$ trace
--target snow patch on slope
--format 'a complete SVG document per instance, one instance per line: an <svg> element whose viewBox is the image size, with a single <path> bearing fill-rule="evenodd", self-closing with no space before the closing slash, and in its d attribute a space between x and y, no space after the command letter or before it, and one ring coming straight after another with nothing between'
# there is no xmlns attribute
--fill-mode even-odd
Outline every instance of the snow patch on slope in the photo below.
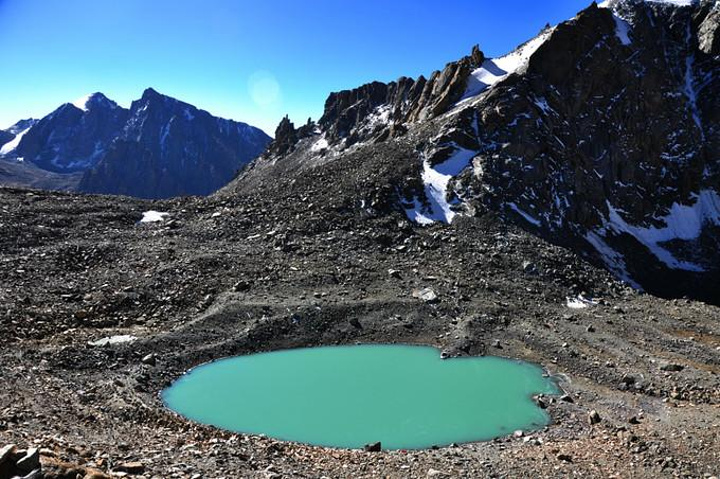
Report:
<svg viewBox="0 0 720 479"><path fill-rule="evenodd" d="M649 3L664 4L680 7L685 6L691 6L697 4L699 0L644 0ZM623 0L606 0L597 4L599 8L613 8L619 3Z"/></svg>
<svg viewBox="0 0 720 479"><path fill-rule="evenodd" d="M642 290L641 286L631 278L627 270L627 266L623 255L616 251L605 242L602 237L594 232L586 232L585 237L589 244L593 246L600 256L607 268L619 278L636 289Z"/></svg>
<svg viewBox="0 0 720 479"><path fill-rule="evenodd" d="M670 268L701 272L705 270L702 266L689 262L676 259L671 252L664 248L659 244L674 240L692 241L699 237L705 224L711 224L720 225L720 197L713 190L704 190L695 196L696 202L691 206L673 203L668 214L659 220L666 225L662 227L641 227L628 224L620 215L618 210L608 203L609 213L609 221L606 227L620 233L629 233L648 248L653 254Z"/></svg>
<svg viewBox="0 0 720 479"><path fill-rule="evenodd" d="M697 104L697 92L695 88L693 70L695 59L693 55L691 55L686 58L684 85L683 84L684 93L687 98L693 119L702 134L703 131L700 114ZM690 43L690 30L688 25L687 42Z"/></svg>
<svg viewBox="0 0 720 479"><path fill-rule="evenodd" d="M622 44L627 46L631 44L632 42L629 35L630 29L630 24L625 20L617 15L613 13L613 18L615 22L616 28L616 35Z"/></svg>
<svg viewBox="0 0 720 479"><path fill-rule="evenodd" d="M480 67L471 72L466 90L461 99L461 101L475 96L491 86L502 80L510 74L518 71L525 67L531 55L542 45L552 32L549 28L536 37L522 45L512 52L502 57L485 60Z"/></svg>
<svg viewBox="0 0 720 479"><path fill-rule="evenodd" d="M697 1L699 0L644 0L651 3L659 3L668 4L676 6L691 6L699 2Z"/></svg>
<svg viewBox="0 0 720 479"><path fill-rule="evenodd" d="M591 298L587 298L581 294L576 297L566 297L566 307L573 309L584 309L589 307L599 305L598 301Z"/></svg>
<svg viewBox="0 0 720 479"><path fill-rule="evenodd" d="M438 221L446 223L451 223L456 213L452 210L451 205L447 200L448 186L451 179L456 176L469 166L471 160L475 155L476 151L457 147L456 152L443 162L432 166L426 158L423 162L422 178L424 185L425 195L429 204L425 205L416 198L412 207L405 210L409 219L421 225L428 225Z"/></svg>
<svg viewBox="0 0 720 479"><path fill-rule="evenodd" d="M120 344L124 344L133 342L139 339L135 336L131 335L116 335L112 336L104 337L98 340L88 342L88 345L97 347L110 346Z"/></svg>
<svg viewBox="0 0 720 479"><path fill-rule="evenodd" d="M311 147L311 151L314 152L319 152L327 149L329 145L327 139L323 136L315 142Z"/></svg>
<svg viewBox="0 0 720 479"><path fill-rule="evenodd" d="M598 230L597 234L593 232L587 233L586 238L601 255L610 269L616 272L626 272L624 262L621 255L608 246L600 236L607 237L609 232L631 235L669 268L697 272L705 271L704 267L695 263L678 259L663 244L674 240L691 241L696 240L702 232L704 226L708 224L720 225L720 196L713 190L703 190L692 196L695 200L692 205L684 205L676 202L671 206L667 215L655 219L664 226L638 226L629 224L621 215L621 211L607 202L608 210L608 216L602 228Z"/></svg>
<svg viewBox="0 0 720 479"><path fill-rule="evenodd" d="M165 216L170 214L166 212L161 212L150 210L143 213L143 216L139 223L144 223L157 222L164 221Z"/></svg>
<svg viewBox="0 0 720 479"><path fill-rule="evenodd" d="M615 8L619 2L619 0L607 0L598 4L598 8L603 8L610 9L615 23L615 32L617 37L623 45L630 45L632 42L629 34L631 29L631 25L628 18L622 16L620 12Z"/></svg>
<svg viewBox="0 0 720 479"><path fill-rule="evenodd" d="M517 204L513 202L508 202L510 203L506 203L508 207L524 218L528 222L532 224L537 227L541 227L541 221L535 218L517 206Z"/></svg>
<svg viewBox="0 0 720 479"><path fill-rule="evenodd" d="M88 111L89 107L88 108L88 103L91 98L93 95L92 94L88 94L73 101L72 104L78 108L84 111Z"/></svg>
<svg viewBox="0 0 720 479"><path fill-rule="evenodd" d="M0 155L7 155L17 148L22 138L32 127L28 127L28 128L22 131L17 133L14 139L7 143L3 145L0 149Z"/></svg>

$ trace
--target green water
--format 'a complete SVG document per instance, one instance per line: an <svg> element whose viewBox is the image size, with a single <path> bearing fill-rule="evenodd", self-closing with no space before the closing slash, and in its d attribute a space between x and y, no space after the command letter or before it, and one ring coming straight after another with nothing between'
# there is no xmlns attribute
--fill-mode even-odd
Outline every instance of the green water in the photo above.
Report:
<svg viewBox="0 0 720 479"><path fill-rule="evenodd" d="M551 380L543 376L540 368L531 364L494 357L466 358L441 360L438 349L429 347L385 345L365 345L287 350L224 359L194 368L161 394L166 405L187 418L237 432L263 434L280 439L333 447L356 448L380 440L384 449L415 449L447 444L485 440L511 433L515 430L539 428L547 424L550 418L531 399L532 394L557 394L557 388Z"/></svg>

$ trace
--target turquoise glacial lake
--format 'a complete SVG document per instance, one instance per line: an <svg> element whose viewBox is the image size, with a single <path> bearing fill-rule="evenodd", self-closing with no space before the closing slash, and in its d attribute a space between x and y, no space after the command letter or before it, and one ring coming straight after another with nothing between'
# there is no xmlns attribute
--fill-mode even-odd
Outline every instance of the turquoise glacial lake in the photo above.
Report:
<svg viewBox="0 0 720 479"><path fill-rule="evenodd" d="M495 357L441 359L439 351L431 347L402 345L361 345L284 350L223 359L197 367L181 377L161 394L167 407L194 421L241 433L263 434L278 439L339 448L359 448L366 444L381 441L383 449L418 449L464 442L482 441L509 434L518 429L527 430L540 428L549 423L549 416L533 402L532 394L558 394L558 388L551 379L543 376L542 368L529 363Z"/></svg>

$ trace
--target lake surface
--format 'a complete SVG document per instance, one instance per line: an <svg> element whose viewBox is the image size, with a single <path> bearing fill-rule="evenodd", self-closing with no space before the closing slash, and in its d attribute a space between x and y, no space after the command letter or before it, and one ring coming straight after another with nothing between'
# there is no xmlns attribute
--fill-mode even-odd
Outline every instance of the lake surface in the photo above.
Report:
<svg viewBox="0 0 720 479"><path fill-rule="evenodd" d="M534 394L556 394L556 386L537 365L495 357L478 357L441 360L439 351L433 347L398 345L361 345L285 350L224 359L200 366L188 372L162 393L162 399L169 408L192 420L237 432L262 434L279 439L340 448L357 448L381 440L383 449L416 449L453 443L487 440L515 431L540 428L549 422L549 416L530 398Z"/></svg>

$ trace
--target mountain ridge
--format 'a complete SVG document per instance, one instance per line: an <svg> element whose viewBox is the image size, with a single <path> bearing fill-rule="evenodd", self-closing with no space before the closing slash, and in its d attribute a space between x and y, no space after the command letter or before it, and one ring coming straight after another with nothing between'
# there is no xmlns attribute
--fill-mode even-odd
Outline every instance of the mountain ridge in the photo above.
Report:
<svg viewBox="0 0 720 479"><path fill-rule="evenodd" d="M716 4L707 2L679 5L625 0L608 9L593 3L574 18L542 32L523 46L532 45L525 56L516 48L514 69L502 70L475 47L470 55L433 74L433 87L404 77L388 84L377 82L329 95L322 118L296 129L288 117L283 120L269 149L246 169L223 193L273 188L271 177L311 175L335 162L367 161L374 156L394 157L392 170L374 186L380 195L372 200L386 215L393 211L425 225L493 211L552 242L581 252L633 286L666 296L688 295L715 302L720 284L718 227L720 223L720 133L718 21ZM488 79L480 88L471 80ZM377 176L366 168L363 174Z"/></svg>
<svg viewBox="0 0 720 479"><path fill-rule="evenodd" d="M32 165L47 173L42 173L44 187L53 188L53 177L60 188L92 193L117 194L153 198L187 195L207 195L226 184L239 168L263 151L270 138L262 131L245 123L218 118L191 105L148 88L127 110L97 91L72 102L65 103L43 118L35 122L22 132L5 131L5 138L0 138L0 151L7 161ZM20 164L6 167L6 175L0 174L0 183L33 186L37 170ZM23 170L16 174L9 171Z"/></svg>

